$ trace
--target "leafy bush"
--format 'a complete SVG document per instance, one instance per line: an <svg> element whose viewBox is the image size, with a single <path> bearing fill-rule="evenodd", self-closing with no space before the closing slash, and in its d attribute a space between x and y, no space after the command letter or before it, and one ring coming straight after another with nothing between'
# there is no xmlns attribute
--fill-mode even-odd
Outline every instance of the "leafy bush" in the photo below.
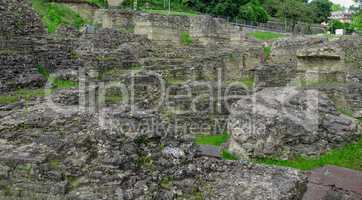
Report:
<svg viewBox="0 0 362 200"><path fill-rule="evenodd" d="M47 28L49 33L55 32L60 25L66 25L71 26L77 29L78 29L87 22L85 20L81 18L79 14L75 12L70 8L65 5L49 2L42 0L32 0L32 6L34 10L38 13L41 18L43 23Z"/></svg>
<svg viewBox="0 0 362 200"><path fill-rule="evenodd" d="M354 16L353 19L352 24L353 28L357 30L358 32L362 33L362 12L360 12L360 13Z"/></svg>
<svg viewBox="0 0 362 200"><path fill-rule="evenodd" d="M354 29L352 25L348 23L343 23L337 20L331 20L328 25L328 30L332 33L336 33L334 32L338 29L343 29L348 33L354 32L353 31Z"/></svg>
<svg viewBox="0 0 362 200"><path fill-rule="evenodd" d="M252 1L244 5L239 8L239 13L238 18L239 16L242 20L243 19L255 22L267 22L269 18L269 16L266 10L262 7L258 1Z"/></svg>
<svg viewBox="0 0 362 200"><path fill-rule="evenodd" d="M186 45L191 45L193 43L193 39L192 38L189 34L190 33L184 32L182 32L180 36L180 38L181 44Z"/></svg>

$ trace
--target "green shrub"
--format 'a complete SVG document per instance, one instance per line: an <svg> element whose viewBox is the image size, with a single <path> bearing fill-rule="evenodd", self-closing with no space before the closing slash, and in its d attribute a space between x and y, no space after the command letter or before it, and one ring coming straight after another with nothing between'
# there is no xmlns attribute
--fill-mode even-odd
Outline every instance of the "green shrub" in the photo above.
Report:
<svg viewBox="0 0 362 200"><path fill-rule="evenodd" d="M193 43L193 39L192 38L189 34L190 33L184 32L182 32L180 36L180 38L181 44L186 45L191 45Z"/></svg>
<svg viewBox="0 0 362 200"><path fill-rule="evenodd" d="M239 10L239 14L238 16L239 18L255 22L262 22L264 23L268 21L269 20L269 16L266 10L260 5L259 1L250 1L250 2L244 5L240 6Z"/></svg>
<svg viewBox="0 0 362 200"><path fill-rule="evenodd" d="M85 20L81 18L79 14L74 11L70 8L68 6L56 3L44 1L45 0L32 0L32 6L34 10L38 13L41 18L43 23L47 28L49 33L55 32L60 25L64 25L71 26L77 29L78 29L87 22Z"/></svg>
<svg viewBox="0 0 362 200"><path fill-rule="evenodd" d="M354 16L353 17L352 25L354 29L362 35L362 12L358 13L360 14L357 14Z"/></svg>
<svg viewBox="0 0 362 200"><path fill-rule="evenodd" d="M332 33L336 33L334 32L338 29L343 29L348 33L352 33L354 30L354 26L352 24L348 23L343 23L338 20L331 20L328 25L328 30Z"/></svg>

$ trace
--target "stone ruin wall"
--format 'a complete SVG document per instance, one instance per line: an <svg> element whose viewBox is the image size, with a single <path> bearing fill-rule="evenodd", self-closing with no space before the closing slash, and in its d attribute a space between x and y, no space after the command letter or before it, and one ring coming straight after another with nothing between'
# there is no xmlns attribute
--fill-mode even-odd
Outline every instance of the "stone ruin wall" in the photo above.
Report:
<svg viewBox="0 0 362 200"><path fill-rule="evenodd" d="M361 46L361 39L357 37L344 37L336 39L330 39L318 37L310 37L306 38L292 38L283 40L279 40L273 43L271 56L274 64L282 66L287 65L289 69L293 69L292 73L289 77L295 77L289 81L288 85L294 85L318 89L326 93L337 105L337 107L345 107L355 112L362 110L362 87L361 76L362 70L360 60L362 59ZM276 80L277 78L269 77L269 79Z"/></svg>
<svg viewBox="0 0 362 200"><path fill-rule="evenodd" d="M184 32L188 33L193 38L200 40L202 44L206 44L225 43L235 45L240 44L241 38L241 28L230 24L223 19L218 18L214 18L210 16L204 15L190 17L186 16L165 16L154 14L142 13L118 10L114 10L98 10L95 16L95 23L104 28L114 28L124 30L132 31L136 34L140 34L147 35L148 38L155 41L164 41L178 43L180 42L180 34Z"/></svg>

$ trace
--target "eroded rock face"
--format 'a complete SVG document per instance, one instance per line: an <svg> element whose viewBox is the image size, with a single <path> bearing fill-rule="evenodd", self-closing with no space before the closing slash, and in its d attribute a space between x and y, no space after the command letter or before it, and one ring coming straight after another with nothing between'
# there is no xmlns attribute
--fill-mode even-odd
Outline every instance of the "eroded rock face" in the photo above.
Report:
<svg viewBox="0 0 362 200"><path fill-rule="evenodd" d="M15 108L10 111L1 111L2 119L0 125L0 199L56 199L87 200L110 199L208 199L268 199L272 200L301 199L306 186L306 177L296 170L281 168L273 168L244 162L232 161L224 161L212 158L196 156L196 149L191 140L178 136L150 134L135 134L133 138L128 136L121 131L99 126L97 113L66 112L57 113L52 110L43 101L28 104L28 113L21 108Z"/></svg>
<svg viewBox="0 0 362 200"><path fill-rule="evenodd" d="M2 36L15 35L34 35L44 33L44 29L40 20L40 19L31 8L29 5L29 1L23 0L2 0L0 3L0 16L1 20L0 29Z"/></svg>
<svg viewBox="0 0 362 200"><path fill-rule="evenodd" d="M323 94L315 90L298 90L292 87L282 88L268 88L256 93L254 96L247 96L234 104L229 120L228 128L232 136L229 146L230 150L243 158L273 156L281 158L289 158L299 154L306 155L318 155L325 152L331 148L345 144L355 139L360 133L358 130L358 124L356 120L340 114L336 110L334 104Z"/></svg>

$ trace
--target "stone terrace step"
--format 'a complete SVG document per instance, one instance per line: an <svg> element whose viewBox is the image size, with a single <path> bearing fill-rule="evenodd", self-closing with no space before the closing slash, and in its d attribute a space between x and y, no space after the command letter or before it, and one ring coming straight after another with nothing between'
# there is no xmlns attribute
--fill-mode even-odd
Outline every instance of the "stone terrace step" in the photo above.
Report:
<svg viewBox="0 0 362 200"><path fill-rule="evenodd" d="M302 200L316 200L327 199L325 200L334 199L341 199L358 200L362 199L362 172L356 171L349 169L333 166L325 166L325 167L314 170L309 173L309 182L307 191L304 196Z"/></svg>

